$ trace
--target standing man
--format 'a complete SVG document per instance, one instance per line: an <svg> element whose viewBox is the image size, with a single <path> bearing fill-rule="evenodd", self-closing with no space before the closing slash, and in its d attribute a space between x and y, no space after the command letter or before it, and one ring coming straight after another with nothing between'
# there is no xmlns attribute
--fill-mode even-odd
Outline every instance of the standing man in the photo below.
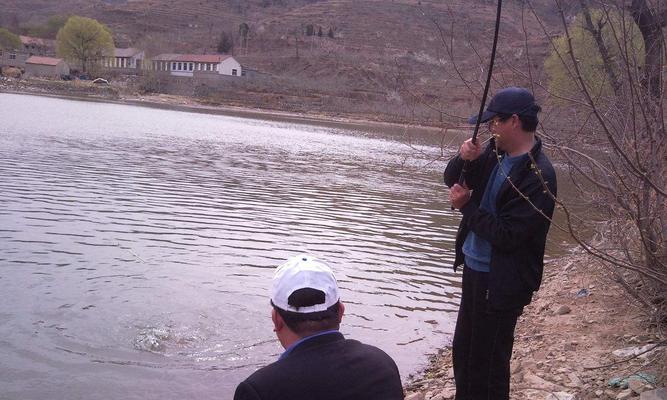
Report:
<svg viewBox="0 0 667 400"><path fill-rule="evenodd" d="M445 182L450 188L450 203L463 214L456 240L455 269L463 264L462 296L453 342L453 361L457 400L496 400L509 399L510 364L516 321L541 284L546 238L554 208L556 192L556 175L549 160L542 150L542 142L535 134L538 123L537 114L541 109L530 92L524 88L508 87L497 92L483 114L481 122L487 122L493 138L485 149L469 140L463 143L457 156L448 163L444 175ZM465 162L467 162L464 185L459 185L458 181ZM477 115L468 120L472 124L477 123Z"/></svg>
<svg viewBox="0 0 667 400"><path fill-rule="evenodd" d="M337 282L333 273L327 264L309 255L303 254L292 258L277 268L274 276L271 294L272 316L274 331L285 351L277 361L256 371L237 387L233 400L354 400L358 399L377 400L399 400L404 398L398 368L392 359L380 349L346 338L338 331L345 309L339 298Z"/></svg>

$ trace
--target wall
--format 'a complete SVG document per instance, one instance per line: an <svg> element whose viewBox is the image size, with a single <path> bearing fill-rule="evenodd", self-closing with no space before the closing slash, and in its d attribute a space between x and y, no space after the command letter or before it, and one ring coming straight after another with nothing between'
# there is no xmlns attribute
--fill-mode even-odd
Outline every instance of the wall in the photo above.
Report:
<svg viewBox="0 0 667 400"><path fill-rule="evenodd" d="M0 66L4 66L21 67L21 68L25 67L25 62L29 55L25 53L5 50L1 50L2 54L0 57ZM10 54L16 54L16 59L10 59Z"/></svg>
<svg viewBox="0 0 667 400"><path fill-rule="evenodd" d="M242 71L241 66L235 59L231 58L226 58L228 59L223 60L220 65L220 74L232 76L232 69L236 69L237 76L241 76L242 75Z"/></svg>

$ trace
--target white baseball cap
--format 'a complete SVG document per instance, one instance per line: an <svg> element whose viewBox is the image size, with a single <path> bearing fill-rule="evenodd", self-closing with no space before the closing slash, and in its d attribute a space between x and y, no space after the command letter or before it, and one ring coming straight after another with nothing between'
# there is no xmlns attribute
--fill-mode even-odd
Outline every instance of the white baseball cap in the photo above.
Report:
<svg viewBox="0 0 667 400"><path fill-rule="evenodd" d="M336 279L331 269L325 262L307 254L300 254L289 259L277 268L273 278L271 293L271 300L274 306L286 311L301 313L309 313L325 311L339 301L339 293ZM301 289L313 289L322 293L315 301L315 304L299 305L294 300L293 294Z"/></svg>

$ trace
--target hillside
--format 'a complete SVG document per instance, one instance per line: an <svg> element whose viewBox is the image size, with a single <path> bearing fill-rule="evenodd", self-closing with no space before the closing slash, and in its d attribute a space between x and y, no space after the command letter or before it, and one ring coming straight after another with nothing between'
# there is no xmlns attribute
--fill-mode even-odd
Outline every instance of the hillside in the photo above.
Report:
<svg viewBox="0 0 667 400"><path fill-rule="evenodd" d="M233 53L245 67L259 72L258 78L230 87L227 93L205 93L210 101L232 100L237 103L298 111L316 110L329 112L379 114L430 122L453 118L451 114L468 115L477 101L469 91L480 92L491 44L496 8L495 3L484 0L421 1L413 0L222 0L91 0L5 0L0 24L14 30L44 22L50 15L77 14L98 19L112 29L117 47L136 46L146 49L149 55L165 52L214 53L222 31L234 35L235 46ZM542 28L521 0L505 0L495 85L520 84L526 79L515 74L516 68L526 70L526 41L530 46L529 53L533 76L542 80L541 65L549 47ZM559 27L552 1L540 0L533 3L537 13L550 33L557 32ZM242 22L248 24L250 29L246 42L239 35L239 26Z"/></svg>

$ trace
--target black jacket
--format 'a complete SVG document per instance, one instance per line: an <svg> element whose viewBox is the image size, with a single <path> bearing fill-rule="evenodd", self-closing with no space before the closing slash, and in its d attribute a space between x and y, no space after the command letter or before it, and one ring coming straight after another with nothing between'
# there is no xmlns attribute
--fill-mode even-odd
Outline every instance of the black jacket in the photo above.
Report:
<svg viewBox="0 0 667 400"><path fill-rule="evenodd" d="M556 196L557 186L555 171L543 151L540 139L536 137L536 142L531 151L530 156L525 163L515 165L508 177L520 193L506 180L501 187L497 196L495 216L479 207L485 189L489 178L498 161L495 150L495 141L491 140L488 146L477 159L469 163L465 179L467 186L473 190L471 198L461 210L463 216L457 235L454 269L465 262L462 247L468 233L471 229L475 234L491 243L492 251L490 264L488 300L491 307L498 310L507 310L521 307L531 302L533 292L539 289L543 272L543 259L546 241L555 202L551 195ZM444 175L445 183L450 187L457 183L464 161L458 155L448 163Z"/></svg>
<svg viewBox="0 0 667 400"><path fill-rule="evenodd" d="M309 339L299 345L286 357L258 370L239 385L236 390L233 400L358 400L396 400L404 398L398 368L392 359L380 349L353 340L345 339L341 333L331 333Z"/></svg>

